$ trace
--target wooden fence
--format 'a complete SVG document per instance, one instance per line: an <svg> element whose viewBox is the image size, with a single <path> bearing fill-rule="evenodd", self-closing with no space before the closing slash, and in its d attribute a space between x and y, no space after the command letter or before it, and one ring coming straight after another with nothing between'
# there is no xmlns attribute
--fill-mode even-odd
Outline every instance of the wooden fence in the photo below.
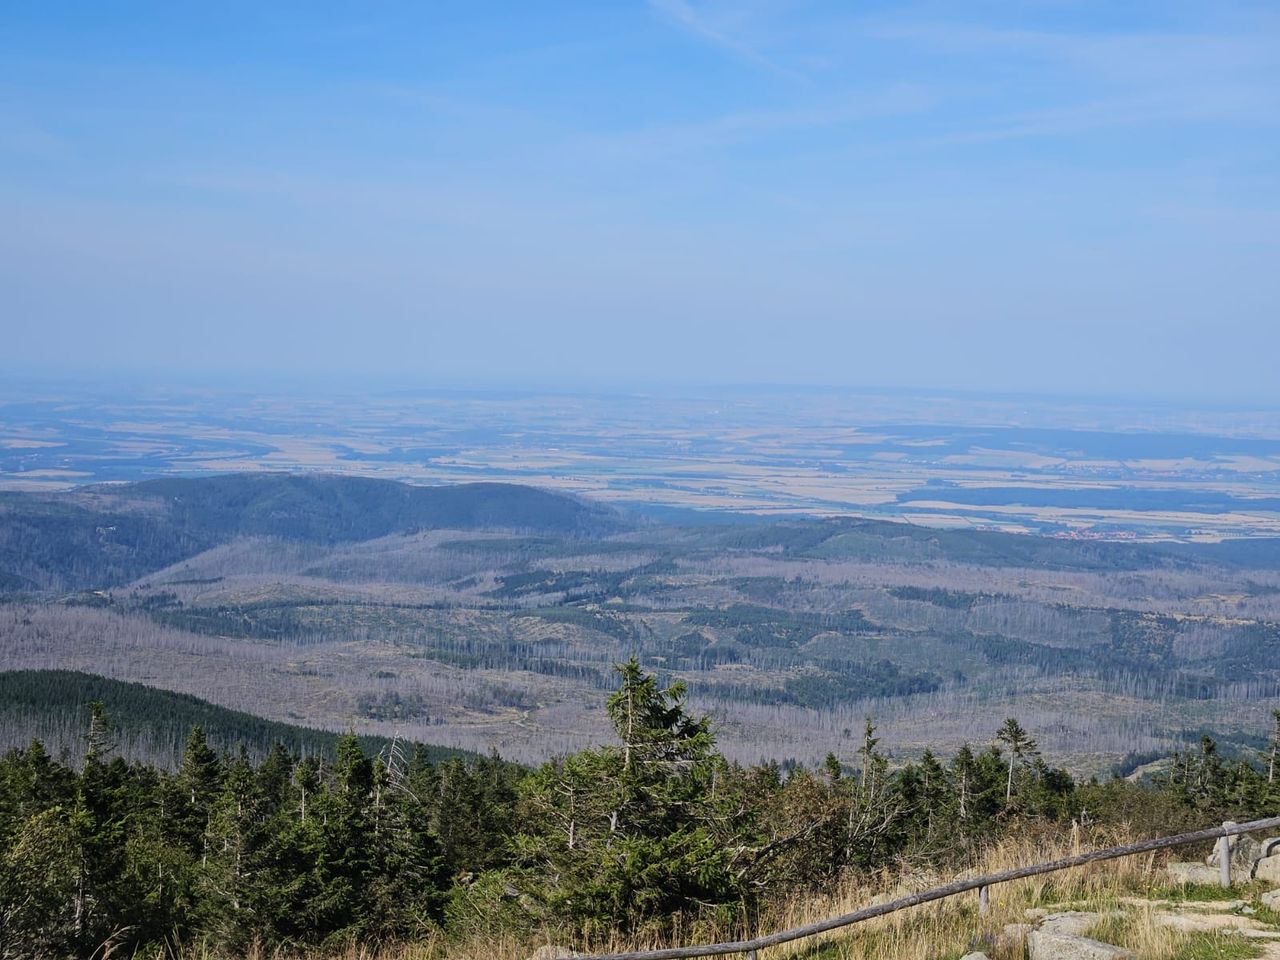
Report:
<svg viewBox="0 0 1280 960"><path fill-rule="evenodd" d="M1215 839L1219 841L1220 881L1223 886L1231 886L1228 836L1280 828L1280 816L1238 824L1228 823L1223 826L1084 853L1047 862L962 880L820 921L742 941L596 955L579 955L579 960L688 960L694 958L740 954L751 960L756 960L758 950L806 938L912 907L975 890L979 891L980 910L986 911L989 887L997 884L1064 870L1088 864Z"/></svg>

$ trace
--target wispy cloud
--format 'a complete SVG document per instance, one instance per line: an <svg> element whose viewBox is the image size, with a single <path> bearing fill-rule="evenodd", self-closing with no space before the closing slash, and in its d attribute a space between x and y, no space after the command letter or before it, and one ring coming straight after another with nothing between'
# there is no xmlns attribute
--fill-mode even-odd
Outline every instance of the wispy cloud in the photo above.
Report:
<svg viewBox="0 0 1280 960"><path fill-rule="evenodd" d="M932 144L1066 137L1107 130L1222 122L1257 128L1274 127L1280 118L1280 34L1141 32L1057 32L949 22L883 21L863 23L858 30L863 36L927 52L929 71L951 71L972 63L976 74L991 77L960 113L944 121L954 128L923 139Z"/></svg>
<svg viewBox="0 0 1280 960"><path fill-rule="evenodd" d="M1133 130L1166 123L1180 124L1199 121L1220 121L1233 118L1256 125L1260 122L1276 122L1269 115L1265 96L1251 87L1218 86L1202 89L1193 94L1175 90L1120 97L1106 97L1084 100L1061 106L972 117L965 121L965 129L930 139L935 144L983 143L1024 139L1068 137L1106 130L1124 129Z"/></svg>
<svg viewBox="0 0 1280 960"><path fill-rule="evenodd" d="M1024 30L946 22L888 22L863 24L862 34L873 39L903 42L942 55L994 57L1010 62L1060 70L1076 84L1109 84L1123 88L1168 88L1171 84L1184 88L1255 85L1271 87L1280 76L1280 32L1260 33L1089 32L1083 33Z"/></svg>
<svg viewBox="0 0 1280 960"><path fill-rule="evenodd" d="M72 154L68 143L45 126L24 116L0 114L0 154L18 155L37 160L65 159Z"/></svg>
<svg viewBox="0 0 1280 960"><path fill-rule="evenodd" d="M876 119L926 113L943 100L943 91L936 87L904 83L828 96L777 109L747 110L728 113L693 123L656 125L584 138L582 144L588 149L633 159L653 160L733 146L789 133L845 126Z"/></svg>
<svg viewBox="0 0 1280 960"><path fill-rule="evenodd" d="M741 3L722 5L714 12L696 7L688 0L649 0L649 7L663 18L705 41L728 52L737 58L762 69L789 79L804 79L800 73L781 64L761 51L757 45L741 37L741 24L757 13L755 6Z"/></svg>

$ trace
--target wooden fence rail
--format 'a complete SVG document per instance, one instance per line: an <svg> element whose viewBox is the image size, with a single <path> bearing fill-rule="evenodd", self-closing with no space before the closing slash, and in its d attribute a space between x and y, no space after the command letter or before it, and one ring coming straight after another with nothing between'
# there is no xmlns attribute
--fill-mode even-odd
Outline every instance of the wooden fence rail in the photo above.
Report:
<svg viewBox="0 0 1280 960"><path fill-rule="evenodd" d="M1280 816L1238 824L1233 824L1084 853L1047 862L962 880L820 921L743 941L594 955L578 955L580 960L688 960L692 958L741 954L749 960L757 960L757 950L806 938L929 902L947 898L977 889L983 906L987 903L987 890L994 885L1098 862L1215 839L1219 840L1222 865L1221 880L1224 886L1230 884L1230 861L1227 838L1234 835L1280 828Z"/></svg>

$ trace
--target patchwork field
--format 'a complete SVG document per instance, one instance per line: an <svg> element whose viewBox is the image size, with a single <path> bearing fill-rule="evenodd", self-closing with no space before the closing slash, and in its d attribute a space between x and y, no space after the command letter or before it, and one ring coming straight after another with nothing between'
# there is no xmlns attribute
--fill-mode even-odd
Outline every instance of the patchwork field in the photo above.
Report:
<svg viewBox="0 0 1280 960"><path fill-rule="evenodd" d="M672 510L729 511L764 516L870 516L950 528L997 529L1069 537L1202 541L1280 533L1280 421L1273 410L1184 411L1171 407L1086 404L1081 402L802 390L707 391L664 394L555 395L527 393L371 392L257 395L192 390L112 391L31 384L0 393L0 490L55 490L89 482L251 471L316 471L432 484L501 479L582 494L672 520Z"/></svg>

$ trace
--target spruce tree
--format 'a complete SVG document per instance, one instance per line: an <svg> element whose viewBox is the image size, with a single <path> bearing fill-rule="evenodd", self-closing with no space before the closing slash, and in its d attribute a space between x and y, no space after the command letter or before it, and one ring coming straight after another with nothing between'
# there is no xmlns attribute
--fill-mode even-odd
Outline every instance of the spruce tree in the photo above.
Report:
<svg viewBox="0 0 1280 960"><path fill-rule="evenodd" d="M1008 751L1008 769L1005 790L1005 806L1010 806L1012 801L1015 766L1038 753L1038 746L1015 718L1010 717L1004 721L996 736L997 741L1005 745Z"/></svg>
<svg viewBox="0 0 1280 960"><path fill-rule="evenodd" d="M711 793L724 762L715 756L708 718L687 713L681 683L662 689L634 658L619 668L621 684L606 704L619 745L586 751L546 764L522 786L523 829L515 840L519 863L528 869L509 875L531 896L528 908L603 931L618 923L630 928L663 918L690 904L731 904L740 898L739 879L732 869L733 851L716 833L726 822Z"/></svg>

